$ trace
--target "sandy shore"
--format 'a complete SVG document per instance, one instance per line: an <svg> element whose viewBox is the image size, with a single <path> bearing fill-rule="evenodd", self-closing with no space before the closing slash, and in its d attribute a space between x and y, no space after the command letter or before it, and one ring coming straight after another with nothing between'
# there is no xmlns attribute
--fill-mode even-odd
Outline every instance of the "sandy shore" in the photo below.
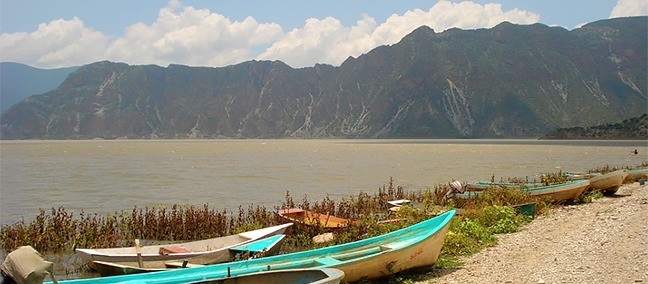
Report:
<svg viewBox="0 0 648 284"><path fill-rule="evenodd" d="M564 206L537 218L517 232L512 234L498 235L499 242L496 246L487 248L478 254L461 259L464 264L461 269L434 269L426 275L427 280L415 283L648 283L648 186L635 183L621 187L615 196L598 199L588 204Z"/></svg>

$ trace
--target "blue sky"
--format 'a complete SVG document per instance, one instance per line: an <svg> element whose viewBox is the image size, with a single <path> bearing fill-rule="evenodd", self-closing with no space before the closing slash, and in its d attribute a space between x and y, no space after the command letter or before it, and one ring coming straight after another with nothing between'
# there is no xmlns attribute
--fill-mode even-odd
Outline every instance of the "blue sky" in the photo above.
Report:
<svg viewBox="0 0 648 284"><path fill-rule="evenodd" d="M648 0L475 0L471 1L449 0L420 1L408 0L307 1L287 0L221 1L179 0L134 0L93 1L83 0L1 0L0 5L0 61L15 61L42 68L50 68L85 64L103 60L107 60L137 64L154 64L165 66L172 63L196 66L224 66L250 60L281 60L294 67L305 67L320 63L338 65L349 56L357 57L380 45L395 43L418 26L428 25L438 32L454 27L465 29L490 28L503 21L524 24L542 23L571 30L585 23L612 17L648 15Z"/></svg>

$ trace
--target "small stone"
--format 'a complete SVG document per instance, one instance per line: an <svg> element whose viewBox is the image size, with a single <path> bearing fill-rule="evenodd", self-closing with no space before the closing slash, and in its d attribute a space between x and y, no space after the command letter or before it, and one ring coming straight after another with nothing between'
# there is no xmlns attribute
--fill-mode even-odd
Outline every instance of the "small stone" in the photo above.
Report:
<svg viewBox="0 0 648 284"><path fill-rule="evenodd" d="M328 232L330 233L326 233L318 235L314 237L313 238L313 242L318 243L325 243L333 240L334 238L334 237L333 233Z"/></svg>
<svg viewBox="0 0 648 284"><path fill-rule="evenodd" d="M545 284L545 281L542 279L540 279L540 281L539 279L537 283L540 284Z"/></svg>

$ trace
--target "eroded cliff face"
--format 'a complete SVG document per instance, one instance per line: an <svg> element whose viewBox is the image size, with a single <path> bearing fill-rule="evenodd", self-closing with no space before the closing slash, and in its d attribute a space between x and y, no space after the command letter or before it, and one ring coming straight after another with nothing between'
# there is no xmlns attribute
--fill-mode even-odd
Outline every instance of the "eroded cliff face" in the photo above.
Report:
<svg viewBox="0 0 648 284"><path fill-rule="evenodd" d="M318 65L310 68L294 69L279 61L252 61L221 68L170 66L131 66L119 63L99 62L81 67L56 89L42 95L33 96L4 112L0 121L2 139L185 138L271 138L275 137L414 138L503 137L536 137L557 128L599 124L642 115L648 104L646 17L600 21L572 31L540 25L522 26L504 23L490 29L464 31L455 29L437 33L427 27L418 28L396 45L379 47L358 58L350 58L340 66Z"/></svg>

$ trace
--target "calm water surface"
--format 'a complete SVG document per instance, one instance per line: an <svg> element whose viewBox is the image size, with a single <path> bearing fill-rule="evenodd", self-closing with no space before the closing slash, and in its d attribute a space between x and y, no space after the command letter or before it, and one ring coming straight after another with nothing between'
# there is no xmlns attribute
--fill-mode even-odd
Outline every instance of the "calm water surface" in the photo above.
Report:
<svg viewBox="0 0 648 284"><path fill-rule="evenodd" d="M456 179L462 181L489 179L493 174L497 177L524 177L537 178L541 173L556 172L560 169L568 171L579 171L602 166L635 166L648 161L648 141L549 141L527 140L153 140L94 141L0 141L0 224L8 224L24 219L29 222L43 209L48 210L62 206L69 211L102 214L139 207L180 204L201 206L206 203L216 210L237 210L238 206L261 205L272 208L281 204L287 191L299 202L306 194L312 202L328 195L335 200L357 194L362 191L372 193L387 183L392 176L396 184L408 190L419 190ZM629 154L637 148L639 155Z"/></svg>

